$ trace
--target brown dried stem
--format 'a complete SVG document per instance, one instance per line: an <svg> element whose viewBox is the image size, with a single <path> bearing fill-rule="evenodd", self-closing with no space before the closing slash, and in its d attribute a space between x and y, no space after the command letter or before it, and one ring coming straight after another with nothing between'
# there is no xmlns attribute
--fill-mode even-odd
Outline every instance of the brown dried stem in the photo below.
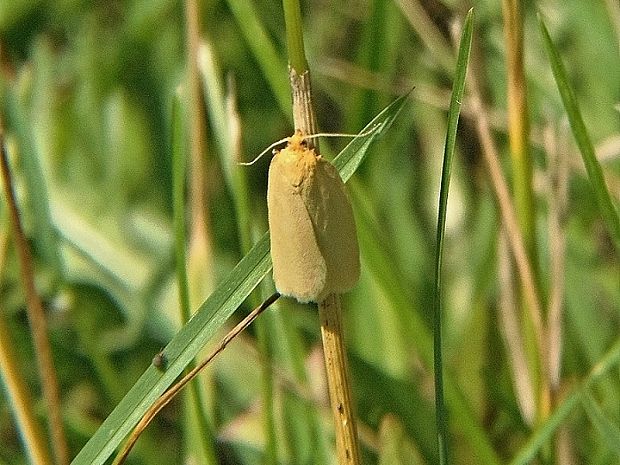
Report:
<svg viewBox="0 0 620 465"><path fill-rule="evenodd" d="M534 273L527 252L526 245L520 230L515 209L512 201L507 183L502 173L499 157L493 139L488 118L473 70L469 76L469 85L472 99L471 103L477 130L482 146L482 154L496 198L502 223L507 235L509 248L514 259L524 299L531 321L540 360L541 372L541 379L544 385L547 380L547 353L542 306ZM548 390L543 386L541 393L545 396L541 401L544 406L548 404Z"/></svg>
<svg viewBox="0 0 620 465"><path fill-rule="evenodd" d="M218 346L214 348L208 356L190 371L185 374L181 379L162 394L143 416L134 429L123 447L114 460L113 465L122 465L142 433L159 412L203 369L219 354L226 348L228 344L249 326L257 317L280 297L280 294L276 292L266 299L262 304L257 307L232 329L228 332L220 342Z"/></svg>
<svg viewBox="0 0 620 465"><path fill-rule="evenodd" d="M345 346L342 325L340 295L332 294L319 304L319 314L330 401L335 423L336 446L339 465L359 465L361 461L358 447L356 422L352 403Z"/></svg>
<svg viewBox="0 0 620 465"><path fill-rule="evenodd" d="M34 404L27 386L21 373L17 362L18 358L15 351L15 345L11 338L11 334L4 320L3 310L0 306L0 374L6 387L7 397L23 440L26 455L33 465L48 465L52 463L45 438L32 408ZM8 244L8 237L4 233L0 237L0 273L4 268L4 260Z"/></svg>
<svg viewBox="0 0 620 465"><path fill-rule="evenodd" d="M13 183L6 150L3 138L3 131L0 122L0 152L2 179L8 206L12 229L19 261L21 279L26 297L26 307L32 334L40 380L41 380L43 395L46 401L48 410L48 428L51 436L53 451L56 463L60 465L69 465L69 453L62 420L60 394L50 346L47 333L47 324L42 303L35 286L33 264L27 241L24 234L14 192Z"/></svg>

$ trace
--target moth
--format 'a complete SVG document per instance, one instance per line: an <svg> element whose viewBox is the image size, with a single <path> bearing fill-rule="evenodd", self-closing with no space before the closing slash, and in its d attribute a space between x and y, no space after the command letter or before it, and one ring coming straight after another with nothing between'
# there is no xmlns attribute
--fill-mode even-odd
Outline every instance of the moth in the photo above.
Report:
<svg viewBox="0 0 620 465"><path fill-rule="evenodd" d="M334 166L307 146L303 135L297 131L288 141L286 148L276 152L270 163L267 196L273 275L276 288L282 295L293 297L302 303L323 301L330 293L343 293L353 288L359 279L360 269L359 250L353 211L343 182Z"/></svg>

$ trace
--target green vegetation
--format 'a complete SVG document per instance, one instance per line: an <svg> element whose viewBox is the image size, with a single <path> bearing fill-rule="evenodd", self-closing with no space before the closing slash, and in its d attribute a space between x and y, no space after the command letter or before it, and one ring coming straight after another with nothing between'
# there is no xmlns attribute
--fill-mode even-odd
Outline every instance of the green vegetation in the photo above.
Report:
<svg viewBox="0 0 620 465"><path fill-rule="evenodd" d="M201 43L195 44L200 100L192 101L185 8L191 4L166 0L121 0L110 2L9 0L0 2L0 121L21 220L32 253L35 282L44 305L69 453L75 464L110 463L127 434L157 397L224 335L225 331L273 292L266 221L267 156L248 168L237 165L293 131L287 63L287 42L303 33L308 68L312 74L315 112L320 132L369 132L351 141L321 139L321 153L332 160L346 182L355 211L362 262L361 283L341 299L363 464L529 464L616 464L620 459L620 218L620 7L613 1L522 2L522 9L511 9L512 0L469 2L412 0L301 1L303 30L286 35L282 2L275 0L203 0L198 2ZM334 432L324 376L317 309L281 298L154 419L132 450L126 464L214 463L315 465L335 463ZM0 210L0 465L34 463L58 455L54 447L35 453L49 446L48 409L41 383L20 270L22 264L4 189ZM469 6L474 6L473 41L463 96L459 96L467 60L456 57ZM441 448L437 444L434 362L443 366L443 396L439 396ZM510 156L518 147L529 166L516 168ZM33 401L11 395L13 385L22 385ZM511 13L511 23L524 34L506 34L504 22ZM34 442L20 417L35 421ZM527 97L514 107L506 99L522 92ZM155 367L151 360L162 350L163 362ZM204 120L202 137L193 123ZM533 201L518 201L520 191ZM442 361L432 354L442 346ZM188 143L198 135L205 144ZM523 46L524 59L513 56Z"/></svg>

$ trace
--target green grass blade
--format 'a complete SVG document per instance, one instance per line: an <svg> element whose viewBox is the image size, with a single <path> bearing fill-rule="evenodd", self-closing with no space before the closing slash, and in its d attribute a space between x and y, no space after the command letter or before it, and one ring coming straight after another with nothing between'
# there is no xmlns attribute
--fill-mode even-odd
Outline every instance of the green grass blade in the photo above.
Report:
<svg viewBox="0 0 620 465"><path fill-rule="evenodd" d="M614 206L603 176L602 169L596 157L594 149L583 119L576 99L568 80L567 74L558 51L553 43L541 16L539 14L539 25L547 53L549 58L556 83L565 109L567 113L572 131L582 156L595 196L598 206L616 247L616 251L620 251L620 219L618 212Z"/></svg>
<svg viewBox="0 0 620 465"><path fill-rule="evenodd" d="M179 293L179 303L182 323L187 322L191 316L185 247L186 247L185 203L186 163L186 131L183 107L178 90L174 97L172 105L172 147L173 161L172 165L173 177L173 209L175 241L175 251L177 282Z"/></svg>
<svg viewBox="0 0 620 465"><path fill-rule="evenodd" d="M269 253L269 236L267 232L239 263L201 306L193 317L176 335L164 350L164 354L168 362L168 367L163 373L151 364L72 462L73 465L96 465L103 464L140 419L146 411L171 384L202 348L215 334L271 269L271 259ZM397 116L405 101L404 96L397 99L376 117L369 125L375 125L377 129L370 134L359 136L348 145L334 161L341 168L341 177L348 179L364 159L365 153L373 139L386 131Z"/></svg>
<svg viewBox="0 0 620 465"><path fill-rule="evenodd" d="M383 110L360 131L361 135L354 138L331 163L338 169L344 182L347 182L365 158L369 147L376 138L387 131L402 108L411 91L396 99Z"/></svg>
<svg viewBox="0 0 620 465"><path fill-rule="evenodd" d="M191 310L187 269L186 246L188 242L187 236L185 203L186 179L188 151L186 143L187 139L186 112L183 105L181 92L177 91L174 96L172 106L172 152L173 160L172 164L173 178L173 215L175 238L175 264L179 297L180 320L184 325L191 317ZM189 445L200 458L201 463L209 464L216 463L213 437L210 426L207 422L207 417L198 380L194 379L190 383L186 399L188 422L194 426L191 430L199 440ZM188 368L193 368L194 364L193 359Z"/></svg>
<svg viewBox="0 0 620 465"><path fill-rule="evenodd" d="M539 451L551 438L562 423L579 403L585 391L597 383L606 373L620 362L620 340L618 340L596 366L591 371L581 387L576 389L560 404L549 418L538 428L518 454L510 463L510 465L525 465L529 464Z"/></svg>
<svg viewBox="0 0 620 465"><path fill-rule="evenodd" d="M287 67L284 58L278 54L272 41L258 18L260 17L254 7L253 0L227 0L228 5L237 20L238 25L258 63L264 76L274 95L283 114L292 119L290 110L291 106L290 91L286 72Z"/></svg>
<svg viewBox="0 0 620 465"><path fill-rule="evenodd" d="M30 122L21 103L18 99L15 89L9 87L4 93L0 87L0 98L4 95L6 108L8 128L14 131L20 147L23 166L23 178L28 192L27 205L23 207L32 212L33 227L28 233L33 237L37 251L57 272L61 271L62 261L59 249L58 236L54 226L51 213L48 183L42 166Z"/></svg>
<svg viewBox="0 0 620 465"><path fill-rule="evenodd" d="M585 391L582 397L582 404L591 421L597 429L603 438L609 449L615 453L620 459L620 428L609 419L604 413L591 394L587 391Z"/></svg>
<svg viewBox="0 0 620 465"><path fill-rule="evenodd" d="M448 122L441 181L437 228L435 263L434 312L434 359L436 416L437 424L437 439L440 465L448 463L448 457L449 449L447 415L444 399L441 325L441 272L442 256L449 188L460 110L464 92L466 75L471 47L473 28L473 9L470 9L465 20L459 48L455 78L448 115Z"/></svg>

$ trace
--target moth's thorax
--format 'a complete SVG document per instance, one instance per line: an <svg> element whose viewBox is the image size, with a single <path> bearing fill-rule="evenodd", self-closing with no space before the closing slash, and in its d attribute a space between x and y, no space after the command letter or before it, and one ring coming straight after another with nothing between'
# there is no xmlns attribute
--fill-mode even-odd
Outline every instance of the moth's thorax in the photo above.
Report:
<svg viewBox="0 0 620 465"><path fill-rule="evenodd" d="M299 140L292 138L288 146L276 154L272 163L276 163L280 166L282 174L284 175L291 186L296 187L300 186L303 182L314 175L318 158L313 150L308 148Z"/></svg>

